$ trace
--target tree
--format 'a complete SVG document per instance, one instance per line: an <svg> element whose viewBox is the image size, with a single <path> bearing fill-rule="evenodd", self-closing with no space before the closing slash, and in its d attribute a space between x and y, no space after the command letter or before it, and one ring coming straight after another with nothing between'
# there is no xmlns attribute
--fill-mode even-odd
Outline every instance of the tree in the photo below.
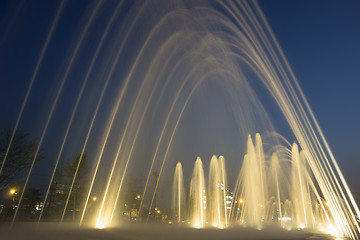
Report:
<svg viewBox="0 0 360 240"><path fill-rule="evenodd" d="M84 154L78 154L74 160L72 161L67 161L63 166L63 175L65 182L70 183L72 182L78 165L79 165L79 166L75 180L74 184L77 185L83 184L83 181L88 169L87 164L87 156ZM80 164L79 163L80 160Z"/></svg>
<svg viewBox="0 0 360 240"><path fill-rule="evenodd" d="M55 214L61 215L65 205L72 183L74 181L71 191L71 193L67 208L67 210L72 212L71 216L67 215L67 219L72 218L74 221L75 215L75 211L78 211L81 206L81 204L84 200L84 197L86 192L84 186L84 179L86 175L88 170L87 163L87 158L85 154L78 154L75 159L66 161L60 164L56 172L54 180L52 184L52 194L49 200L49 205L52 209L51 211ZM77 173L75 172L78 167Z"/></svg>
<svg viewBox="0 0 360 240"><path fill-rule="evenodd" d="M28 189L27 187L24 193L20 211L19 215L19 219L23 220L24 221L30 221L35 220L38 218L39 212L40 214L39 209L36 209L36 207L40 207L41 203L41 197L42 195L39 189L33 187L29 187Z"/></svg>
<svg viewBox="0 0 360 240"><path fill-rule="evenodd" d="M32 187L30 187L26 189L23 196L22 207L24 209L29 210L27 211L35 210L36 206L40 204L42 195L39 189Z"/></svg>
<svg viewBox="0 0 360 240"><path fill-rule="evenodd" d="M121 189L121 197L116 204L117 204L117 212L121 214L117 216L115 216L115 218L119 217L120 219L127 220L139 220L139 213L141 198L142 198L141 193L142 193L140 187L141 183L139 179L135 178L136 179L130 178L126 180L126 184L123 185ZM142 216L146 219L148 211L143 208L142 211ZM123 215L126 211L127 215L125 216Z"/></svg>
<svg viewBox="0 0 360 240"><path fill-rule="evenodd" d="M30 139L28 134L20 130L18 130L15 134L8 153L6 159L3 169L0 176L0 191L4 190L10 183L18 182L24 179L19 178L19 176L24 177L23 172L30 167L36 152L37 144L36 139ZM3 164L8 147L12 136L12 132L8 129L4 129L0 131L0 169ZM36 158L36 162L40 161L43 157L42 155L42 151L40 150Z"/></svg>

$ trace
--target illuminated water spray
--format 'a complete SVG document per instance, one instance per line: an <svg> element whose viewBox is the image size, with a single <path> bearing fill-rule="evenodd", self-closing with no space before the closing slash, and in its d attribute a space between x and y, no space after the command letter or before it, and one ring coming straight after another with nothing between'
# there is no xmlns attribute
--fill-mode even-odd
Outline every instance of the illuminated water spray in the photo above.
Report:
<svg viewBox="0 0 360 240"><path fill-rule="evenodd" d="M197 158L195 162L194 168L191 180L189 193L191 205L190 207L191 211L191 218L190 216L191 223L195 228L199 228L204 227L206 218L206 206L207 201L206 197L205 180L203 165L201 159Z"/></svg>
<svg viewBox="0 0 360 240"><path fill-rule="evenodd" d="M184 190L185 190L184 186L183 173L182 165L179 161L176 166L174 177L173 185L172 190L173 188L172 197L172 206L175 212L177 223L181 223L182 220L185 220L184 213L185 212L183 208L185 207L185 195Z"/></svg>
<svg viewBox="0 0 360 240"><path fill-rule="evenodd" d="M208 188L209 188L207 201L208 205L207 209L208 213L208 217L210 225L217 227L227 227L227 220L226 197L226 192L227 188L226 181L226 176L224 159L221 155L218 160L216 156L213 156L210 161L209 178Z"/></svg>
<svg viewBox="0 0 360 240"><path fill-rule="evenodd" d="M288 230L305 228L326 231L333 228L336 215L332 214L331 210L324 197L327 193L318 192L317 180L309 168L305 157L302 151L299 152L298 146L294 143L291 149L287 149L283 146L276 146L270 154L264 152L260 135L256 134L254 144L250 135L247 142L247 152L240 170L233 194L228 188L226 179L225 160L221 155L218 159L215 155L211 159L209 167L209 180L208 185L204 185L205 180L203 167L200 157L196 160L190 187L191 208L188 216L194 227L212 227L223 228L228 226L228 222L256 228L261 229L266 226L277 225ZM179 172L180 163L178 163L175 172L175 180ZM179 189L174 181L173 194ZM172 199L177 200L176 193Z"/></svg>

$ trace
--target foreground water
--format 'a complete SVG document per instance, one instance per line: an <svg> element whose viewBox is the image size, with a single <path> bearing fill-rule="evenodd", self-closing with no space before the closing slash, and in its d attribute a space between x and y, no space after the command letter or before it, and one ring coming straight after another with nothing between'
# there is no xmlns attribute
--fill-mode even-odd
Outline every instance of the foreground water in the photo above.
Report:
<svg viewBox="0 0 360 240"><path fill-rule="evenodd" d="M236 227L231 227L227 229L217 229L213 228L201 229L196 229L172 225L153 225L149 224L145 225L126 225L116 228L99 229L83 227L80 228L72 225L62 224L41 224L37 226L34 224L19 224L10 230L5 226L0 226L0 233L1 239L7 239L12 240L25 239L30 240L34 239L70 240L74 239L89 240L99 239L106 240L118 239L116 240L129 239L135 240L146 239L171 239L175 240L179 239L215 240L220 239L224 240L231 239L330 239L340 239L333 236L307 230L297 230L289 231L281 229L271 228L266 228L262 230L258 230L250 228Z"/></svg>

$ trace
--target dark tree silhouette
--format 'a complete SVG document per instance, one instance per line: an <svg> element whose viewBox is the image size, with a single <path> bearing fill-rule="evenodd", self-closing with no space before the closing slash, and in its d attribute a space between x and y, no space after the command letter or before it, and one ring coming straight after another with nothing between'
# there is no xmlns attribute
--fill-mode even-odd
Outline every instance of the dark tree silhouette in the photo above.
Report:
<svg viewBox="0 0 360 240"><path fill-rule="evenodd" d="M87 158L85 154L78 154L73 160L69 160L59 164L59 166L57 169L54 180L52 184L52 189L50 197L48 204L49 210L54 214L61 215L65 205L75 174L76 173L76 178L72 187L71 193L67 209L68 211L66 219L73 219L79 216L75 216L75 210L77 213L82 206L86 192L83 185L84 185L85 178L88 171L87 162ZM78 167L77 173L75 171Z"/></svg>
<svg viewBox="0 0 360 240"><path fill-rule="evenodd" d="M29 135L22 131L18 130L14 136L13 140L0 176L0 191L1 191L8 187L9 184L13 184L15 182L19 182L23 180L24 176L23 172L30 167L36 152L37 144L36 139L29 139ZM0 169L3 164L5 157L7 149L9 145L11 138L13 132L8 129L2 129L0 132ZM40 150L36 158L36 162L40 161L43 157L42 155L42 151Z"/></svg>

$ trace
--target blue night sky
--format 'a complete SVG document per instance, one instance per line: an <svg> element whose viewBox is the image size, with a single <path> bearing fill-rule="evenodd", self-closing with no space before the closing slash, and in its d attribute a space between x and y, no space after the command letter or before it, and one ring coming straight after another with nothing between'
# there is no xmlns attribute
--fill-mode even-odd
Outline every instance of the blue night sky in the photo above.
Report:
<svg viewBox="0 0 360 240"><path fill-rule="evenodd" d="M360 1L259 1L261 6L309 102L333 152L349 183L353 187L353 191L360 195L358 172L360 168L360 161L358 147L360 132L360 96L359 92L360 86L360 13Z"/></svg>
<svg viewBox="0 0 360 240"><path fill-rule="evenodd" d="M287 58L302 88L336 158L355 196L360 199L360 190L358 184L360 178L358 173L360 168L359 140L360 132L360 43L360 1L352 0L338 1L319 0L315 1L307 0L261 0L259 3ZM2 0L0 6L0 128L8 127L13 128L18 113L39 53L58 5L58 1L22 1ZM32 110L46 106L46 99L50 99L56 86L52 86L47 78L57 71L58 65L63 63L56 60L56 56L62 53L61 46L66 44L76 29L72 27L74 21L78 21L76 13L83 14L85 10L80 3L76 4L72 3L72 9L65 11L61 24L55 34L57 41L52 43L49 48L49 55L52 61L44 61L37 85L32 95L45 97L33 97L33 101L25 109L26 116L31 116ZM24 118L20 124L20 128L32 134L42 127L36 118ZM72 86L77 86L81 84L74 81ZM93 51L94 46L89 45L89 49ZM63 104L71 100L65 99Z"/></svg>

